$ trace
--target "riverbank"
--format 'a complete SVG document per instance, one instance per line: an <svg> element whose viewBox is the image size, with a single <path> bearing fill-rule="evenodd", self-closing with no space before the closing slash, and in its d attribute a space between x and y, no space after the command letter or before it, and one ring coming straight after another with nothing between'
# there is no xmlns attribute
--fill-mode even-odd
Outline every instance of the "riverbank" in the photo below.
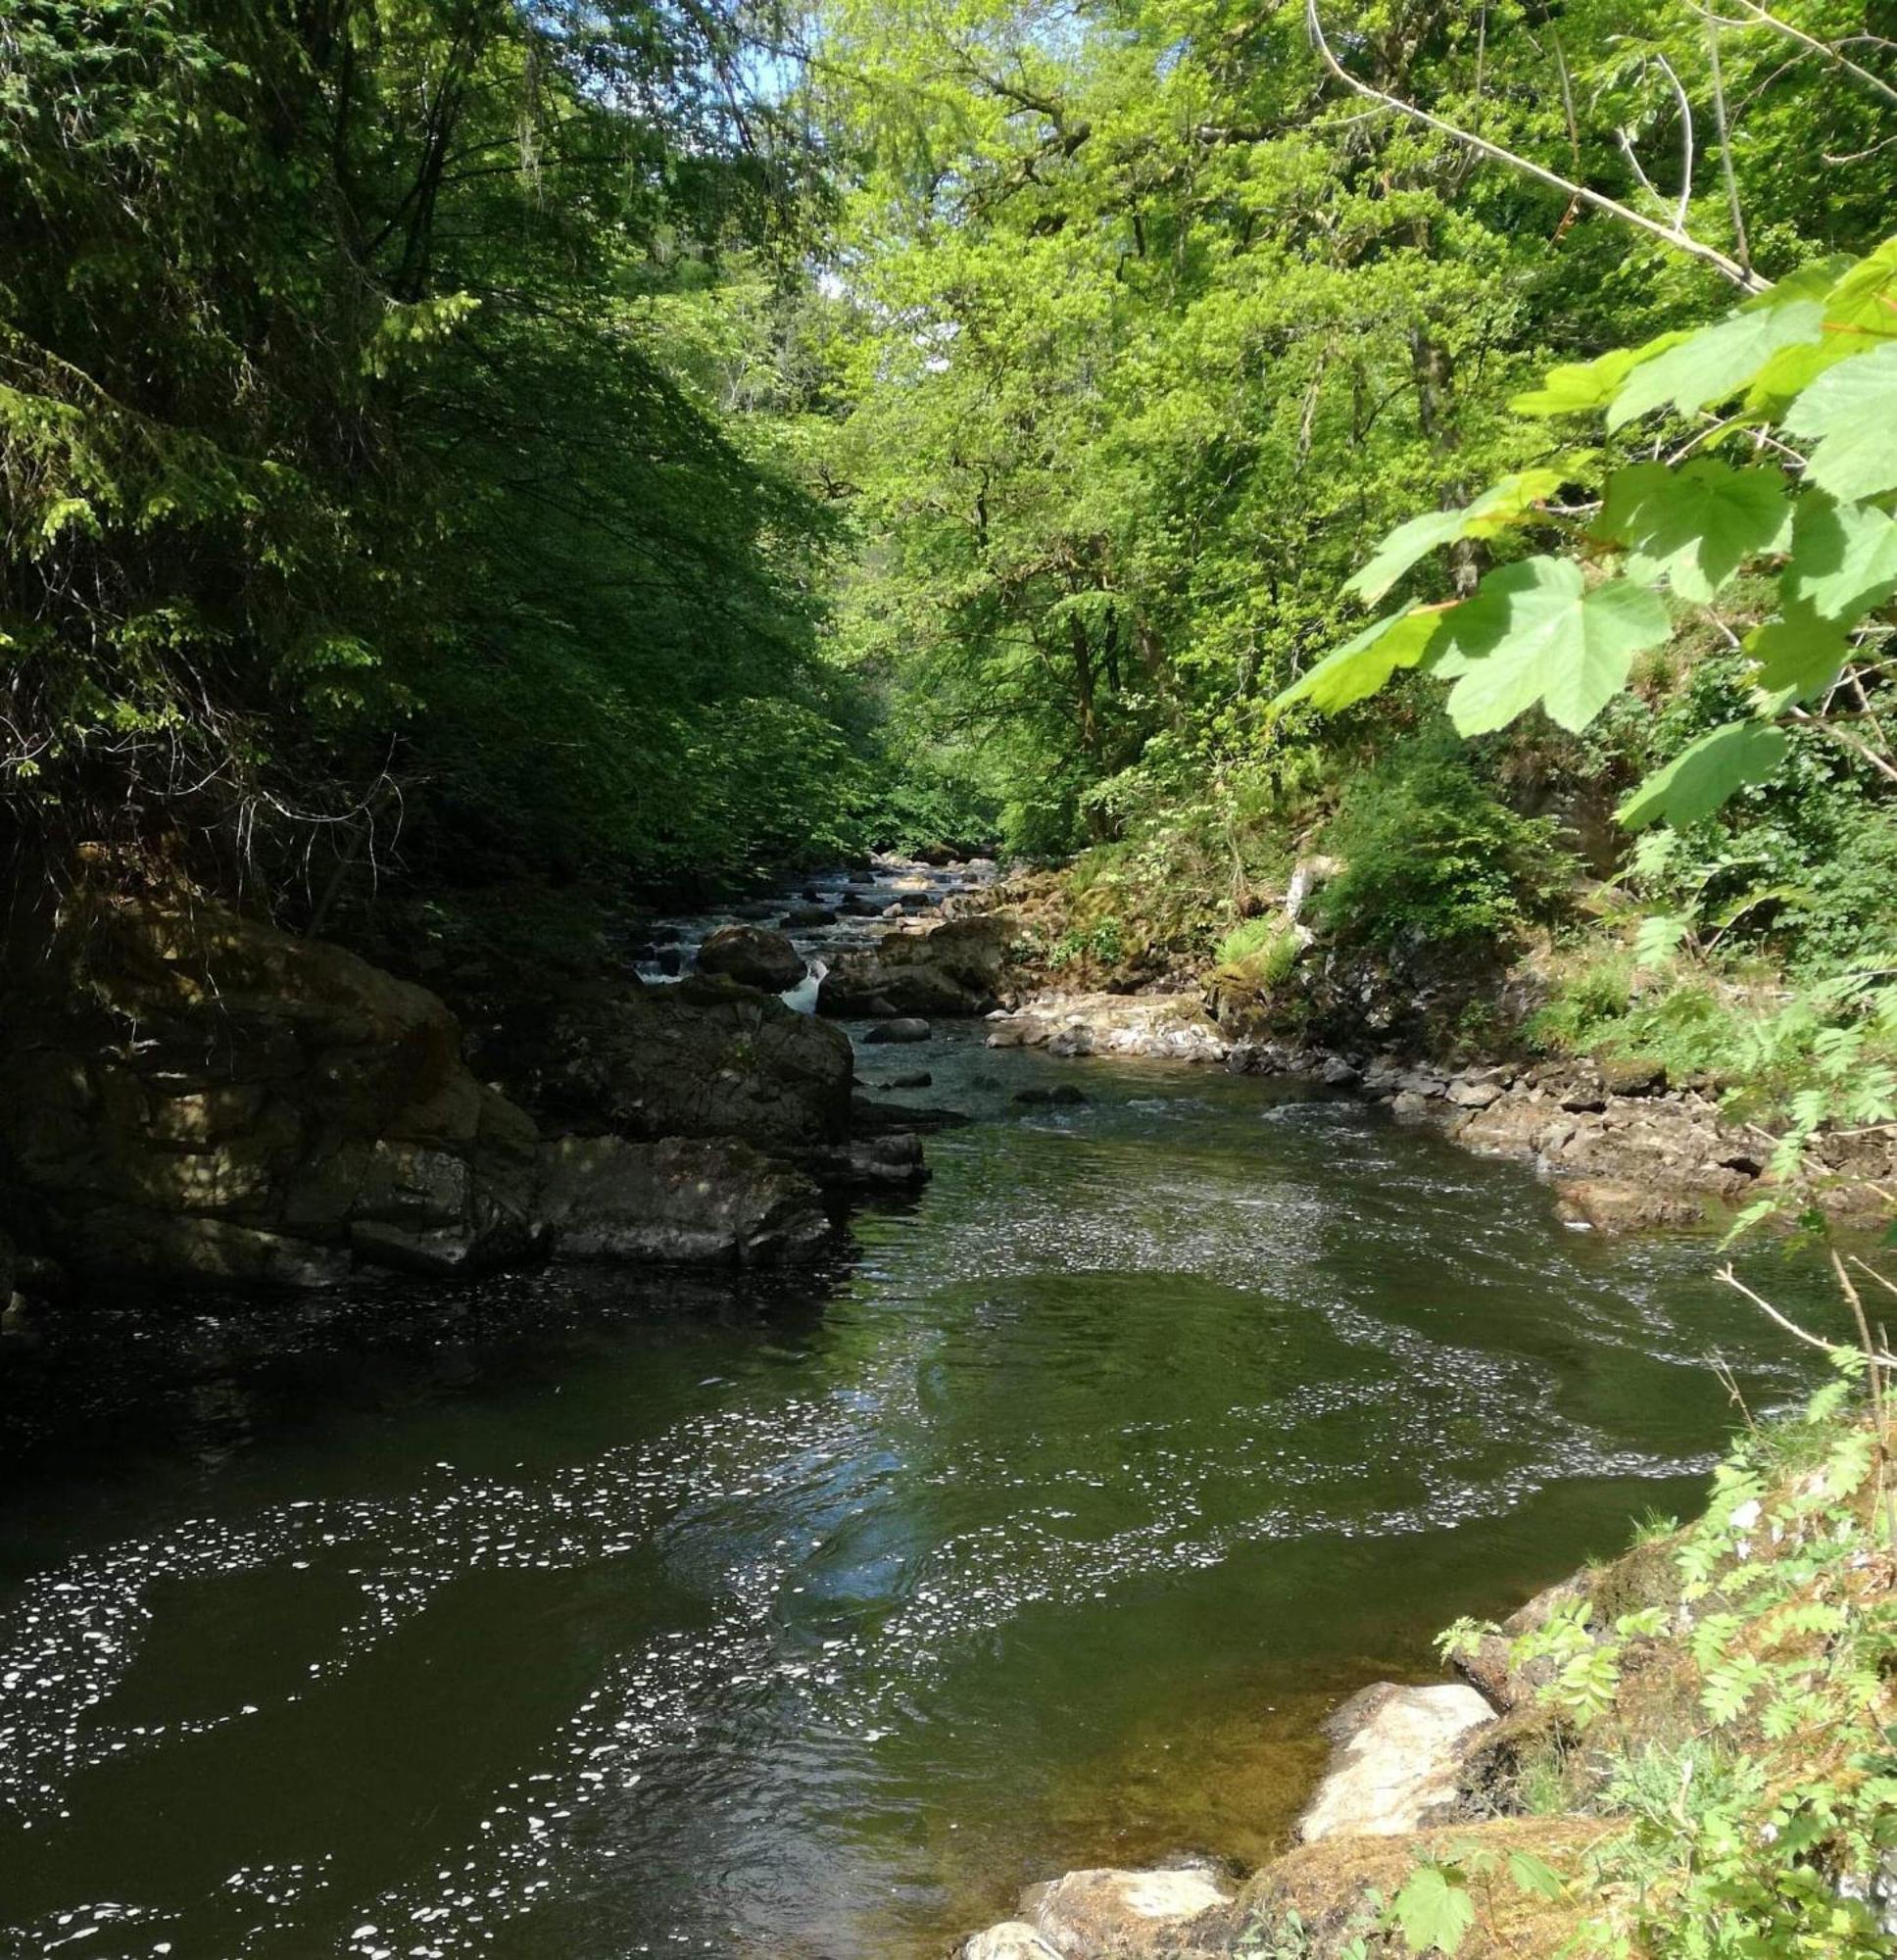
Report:
<svg viewBox="0 0 1897 1960"><path fill-rule="evenodd" d="M1585 1055L1560 1053L1533 1039L1532 1004L1548 995L1547 976L1532 964L1457 963L1423 948L1404 963L1311 954L1305 969L1290 958L1313 944L1299 918L1311 891L1335 865L1301 865L1260 943L1286 949L1285 964L1210 960L1187 940L1103 946L1072 926L1067 873L1036 873L1008 880L994 895L1009 924L1008 1008L991 1016L991 1044L1039 1048L1057 1057L1121 1054L1315 1080L1333 1092L1361 1098L1480 1152L1528 1162L1552 1184L1564 1219L1596 1230L1723 1228L1755 1208L1788 1218L1811 1208L1842 1227L1876 1227L1897 1207L1897 1124L1819 1125L1787 1147L1792 1124L1713 1072L1605 1046Z"/></svg>
<svg viewBox="0 0 1897 1960"><path fill-rule="evenodd" d="M1897 1866L1886 1737L1897 1699L1888 1672L1895 1539L1883 1480L1891 1437L1881 1414L1838 1414L1838 1390L1822 1394L1803 1420L1749 1434L1723 1466L1708 1513L1684 1530L1668 1520L1642 1526L1629 1552L1549 1587L1500 1625L1460 1622L1441 1641L1462 1681L1365 1688L1326 1720L1331 1758L1283 1853L1241 1883L1213 1864L1074 1871L1027 1889L1014 1918L969 1937L959 1960L1220 1960L1229 1954L1317 1960L1426 1953L1502 1960L1574 1952L1883 1955L1897 1933Z"/></svg>

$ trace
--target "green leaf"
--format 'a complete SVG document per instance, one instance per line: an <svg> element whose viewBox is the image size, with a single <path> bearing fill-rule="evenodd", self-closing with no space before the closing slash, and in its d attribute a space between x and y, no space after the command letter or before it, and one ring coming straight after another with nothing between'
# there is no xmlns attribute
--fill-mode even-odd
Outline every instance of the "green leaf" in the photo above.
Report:
<svg viewBox="0 0 1897 1960"><path fill-rule="evenodd" d="M1419 1865L1392 1900L1390 1910L1411 1954L1437 1952L1452 1956L1458 1951L1477 1915L1467 1888L1437 1865Z"/></svg>
<svg viewBox="0 0 1897 1960"><path fill-rule="evenodd" d="M1826 326L1848 329L1876 336L1897 336L1897 237L1893 237L1845 270L1830 291L1826 303Z"/></svg>
<svg viewBox="0 0 1897 1960"><path fill-rule="evenodd" d="M1781 763L1789 745L1783 731L1765 721L1749 720L1727 723L1694 742L1674 760L1647 777L1617 810L1617 818L1626 828L1638 829L1661 818L1677 827L1690 824L1712 813L1741 787L1768 778Z"/></svg>
<svg viewBox="0 0 1897 1960"><path fill-rule="evenodd" d="M1308 700L1324 712L1335 712L1379 691L1398 668L1415 666L1423 658L1446 613L1440 609L1405 610L1384 617L1333 652L1282 692L1270 706L1274 714L1300 700Z"/></svg>
<svg viewBox="0 0 1897 1960"><path fill-rule="evenodd" d="M1744 648L1760 663L1754 684L1771 694L1789 692L1792 699L1805 699L1824 691L1837 677L1850 649L1841 626L1820 615L1809 605L1792 605L1783 617L1757 627L1745 637Z"/></svg>
<svg viewBox="0 0 1897 1960"><path fill-rule="evenodd" d="M1564 478L1559 470L1539 468L1506 476L1464 510L1427 513L1398 526L1383 542L1374 556L1341 589L1362 597L1367 604L1375 604L1418 562L1440 545L1464 538L1490 536L1528 516L1536 506L1558 490Z"/></svg>
<svg viewBox="0 0 1897 1960"><path fill-rule="evenodd" d="M1602 513L1592 526L1595 536L1629 547L1629 574L1646 583L1665 576L1680 598L1707 605L1748 558L1778 549L1792 514L1780 472L1766 467L1735 468L1720 461L1701 458L1677 470L1657 462L1640 463L1617 471L1608 481Z"/></svg>
<svg viewBox="0 0 1897 1960"><path fill-rule="evenodd" d="M1360 596L1368 604L1375 604L1420 560L1441 545L1462 537L1466 514L1463 510L1427 513L1400 525L1384 540L1373 557L1343 586L1342 591Z"/></svg>
<svg viewBox="0 0 1897 1960"><path fill-rule="evenodd" d="M1614 350L1589 363L1560 365L1548 373L1541 388L1514 397L1508 406L1517 414L1538 416L1594 413L1608 405L1629 375L1638 367L1689 337L1689 330L1671 331L1638 348Z"/></svg>
<svg viewBox="0 0 1897 1960"><path fill-rule="evenodd" d="M1792 549L1782 582L1787 608L1802 606L1831 621L1848 624L1897 591L1897 521L1873 507L1837 502L1820 493L1800 498L1793 527Z"/></svg>
<svg viewBox="0 0 1897 1960"><path fill-rule="evenodd" d="M1517 1850L1508 1855L1508 1868L1510 1876L1519 1890L1552 1900L1562 1898L1566 1889L1563 1880L1545 1861L1530 1852Z"/></svg>
<svg viewBox="0 0 1897 1960"><path fill-rule="evenodd" d="M1755 312L1742 312L1692 334L1667 352L1635 368L1608 411L1607 425L1612 430L1664 405L1687 415L1731 396L1750 381L1780 348L1819 341L1823 333L1824 307L1813 300L1800 300Z"/></svg>
<svg viewBox="0 0 1897 1960"><path fill-rule="evenodd" d="M1566 561L1539 556L1487 574L1476 596L1448 614L1447 651L1433 669L1454 680L1447 707L1452 720L1463 735L1493 731L1539 702L1558 724L1578 733L1626 683L1635 654L1665 641L1672 630L1665 606L1653 591L1623 578L1588 588L1580 567Z"/></svg>
<svg viewBox="0 0 1897 1960"><path fill-rule="evenodd" d="M1819 442L1809 461L1808 481L1845 502L1869 498L1897 486L1897 341L1886 341L1868 354L1830 367L1798 395L1785 415L1785 426L1791 434Z"/></svg>

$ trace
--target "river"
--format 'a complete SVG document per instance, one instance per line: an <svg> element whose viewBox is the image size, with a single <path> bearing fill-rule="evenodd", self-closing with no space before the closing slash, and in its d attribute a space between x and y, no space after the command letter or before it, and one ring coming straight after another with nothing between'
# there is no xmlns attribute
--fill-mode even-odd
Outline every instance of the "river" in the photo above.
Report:
<svg viewBox="0 0 1897 1960"><path fill-rule="evenodd" d="M1562 1228L1535 1179L1340 1101L1221 1072L986 1051L977 1026L861 1054L869 1084L923 1065L971 1125L930 1139L936 1181L915 1202L858 1216L853 1253L835 1273L767 1283L550 1272L297 1305L177 1296L137 1308L98 1301L60 1339L9 1343L0 1390L13 1462L0 1498L0 1953L223 1960L458 1956L563 1960L698 1952L750 1960L920 1960L1007 1909L1018 1885L1075 1864L1145 1861L1186 1850L1255 1862L1277 1846L1318 1762L1317 1716L1368 1679L1432 1673L1430 1634L1458 1613L1499 1614L1589 1554L1617 1551L1640 1510L1690 1511L1732 1409L1703 1360L1717 1347L1760 1406L1796 1388L1783 1348L1712 1280L1706 1243L1607 1240ZM1084 1105L1021 1106L1023 1087L1078 1084Z"/></svg>

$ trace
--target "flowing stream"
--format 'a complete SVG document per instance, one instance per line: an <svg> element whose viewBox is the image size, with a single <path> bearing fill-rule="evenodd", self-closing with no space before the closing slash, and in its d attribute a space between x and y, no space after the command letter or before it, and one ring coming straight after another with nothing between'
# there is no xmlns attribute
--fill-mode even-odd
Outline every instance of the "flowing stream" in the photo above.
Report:
<svg viewBox="0 0 1897 1960"><path fill-rule="evenodd" d="M1607 1241L1561 1228L1535 1180L1338 1101L1218 1072L985 1051L978 1026L861 1054L869 1085L922 1065L972 1125L930 1140L936 1181L915 1203L858 1217L853 1258L834 1275L769 1284L556 1272L302 1305L176 1297L138 1312L102 1302L60 1342L14 1344L0 1391L15 1454L0 1501L0 1954L293 1960L473 1955L570 1960L704 1951L744 1960L919 1960L1007 1909L1019 1885L1070 1866L1203 1851L1244 1862L1270 1855L1310 1785L1323 1708L1371 1678L1433 1674L1429 1635L1459 1612L1501 1613L1589 1554L1618 1550L1636 1512L1692 1509L1731 1410L1703 1358L1717 1347L1757 1407L1789 1397L1800 1380L1780 1346L1710 1279L1710 1245ZM1084 1106L1019 1106L1021 1088L1080 1085Z"/></svg>

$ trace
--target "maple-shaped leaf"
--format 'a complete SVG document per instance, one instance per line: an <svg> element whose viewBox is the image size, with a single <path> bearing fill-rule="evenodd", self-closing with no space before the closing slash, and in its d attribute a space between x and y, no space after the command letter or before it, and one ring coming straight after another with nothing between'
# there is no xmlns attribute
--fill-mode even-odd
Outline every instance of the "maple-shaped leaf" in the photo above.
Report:
<svg viewBox="0 0 1897 1960"><path fill-rule="evenodd" d="M1564 560L1537 556L1487 574L1476 596L1447 614L1442 653L1432 669L1454 682L1447 705L1451 718L1464 736L1493 731L1538 702L1560 726L1578 733L1625 686L1635 655L1667 640L1672 627L1665 605L1650 588L1621 577L1589 588L1580 567Z"/></svg>
<svg viewBox="0 0 1897 1960"><path fill-rule="evenodd" d="M1648 582L1664 576L1678 596L1695 603L1708 604L1746 560L1780 548L1792 514L1781 472L1764 467L1736 468L1721 461L1702 458L1676 469L1655 462L1636 464L1616 472L1608 481L1602 512L1591 527L1597 537L1629 547L1628 574Z"/></svg>

